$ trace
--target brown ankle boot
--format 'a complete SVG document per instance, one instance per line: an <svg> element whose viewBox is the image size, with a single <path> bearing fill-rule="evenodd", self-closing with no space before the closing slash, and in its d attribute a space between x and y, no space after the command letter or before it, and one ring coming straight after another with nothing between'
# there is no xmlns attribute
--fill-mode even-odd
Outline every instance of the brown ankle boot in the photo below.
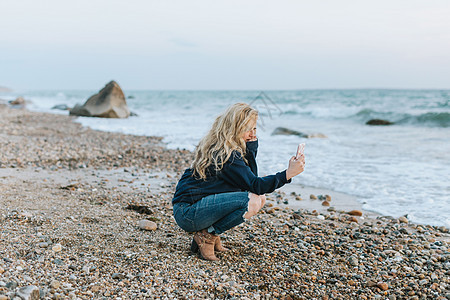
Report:
<svg viewBox="0 0 450 300"><path fill-rule="evenodd" d="M219 252L225 252L231 250L229 249L225 247L224 248L221 242L220 237L221 236L217 236L216 240L215 241L214 249Z"/></svg>
<svg viewBox="0 0 450 300"><path fill-rule="evenodd" d="M194 240L198 246L200 253L201 257L206 260L216 261L219 259L215 256L214 251L214 247L217 236L214 235L210 233L208 233L207 228L203 230L199 231L194 234Z"/></svg>

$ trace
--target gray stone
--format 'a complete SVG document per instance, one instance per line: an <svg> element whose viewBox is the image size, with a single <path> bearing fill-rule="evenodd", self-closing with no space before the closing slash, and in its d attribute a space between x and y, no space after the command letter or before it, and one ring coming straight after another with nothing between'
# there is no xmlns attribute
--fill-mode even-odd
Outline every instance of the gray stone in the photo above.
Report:
<svg viewBox="0 0 450 300"><path fill-rule="evenodd" d="M45 298L48 293L48 289L47 287L43 287L39 289L40 298L43 299Z"/></svg>
<svg viewBox="0 0 450 300"><path fill-rule="evenodd" d="M28 285L30 286L26 286L19 289L16 293L18 296L25 300L38 300L40 297L39 288L33 285Z"/></svg>
<svg viewBox="0 0 450 300"><path fill-rule="evenodd" d="M114 279L120 280L125 278L125 275L118 273L113 273L112 276L113 280Z"/></svg>
<svg viewBox="0 0 450 300"><path fill-rule="evenodd" d="M51 108L51 109L64 110L70 110L70 107L65 104L58 104L60 105L56 105Z"/></svg>
<svg viewBox="0 0 450 300"><path fill-rule="evenodd" d="M419 281L419 285L424 285L428 284L428 280L426 279L421 280Z"/></svg>
<svg viewBox="0 0 450 300"><path fill-rule="evenodd" d="M348 263L353 266L358 266L359 262L357 258L355 258L357 257L353 255L351 256L347 259L347 261Z"/></svg>
<svg viewBox="0 0 450 300"><path fill-rule="evenodd" d="M6 283L6 288L11 289L9 290L14 290L16 287L17 289L18 283L14 281L9 281L11 282Z"/></svg>
<svg viewBox="0 0 450 300"><path fill-rule="evenodd" d="M277 127L272 133L271 135L294 135L305 138L327 138L327 136L321 133L316 133L308 134L304 133L294 130L282 127Z"/></svg>
<svg viewBox="0 0 450 300"><path fill-rule="evenodd" d="M42 242L37 245L42 248L47 248L49 246L47 242Z"/></svg>
<svg viewBox="0 0 450 300"><path fill-rule="evenodd" d="M272 133L272 135L296 135L302 137L308 137L304 133L297 131L282 127L277 127Z"/></svg>
<svg viewBox="0 0 450 300"><path fill-rule="evenodd" d="M153 231L157 229L157 224L155 222L148 220L144 219L139 221L139 228L145 230Z"/></svg>

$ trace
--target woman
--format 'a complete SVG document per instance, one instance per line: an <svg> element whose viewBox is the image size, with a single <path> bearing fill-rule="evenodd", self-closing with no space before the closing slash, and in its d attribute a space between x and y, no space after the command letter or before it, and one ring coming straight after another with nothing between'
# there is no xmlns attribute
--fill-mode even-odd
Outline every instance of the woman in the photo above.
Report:
<svg viewBox="0 0 450 300"><path fill-rule="evenodd" d="M191 168L187 169L178 183L172 203L176 222L182 229L188 232L195 232L191 247L192 252L200 251L201 257L207 260L219 260L215 255L215 251L228 251L221 244L219 235L229 229L242 223L258 213L265 203L265 193L269 193L290 182L291 178L303 172L305 161L303 155L297 159L293 156L289 162L287 170L269 176L261 177L257 176L256 156L258 144L256 136L256 127L258 112L247 104L238 103L231 106L221 115L217 117L210 130L197 146Z"/></svg>

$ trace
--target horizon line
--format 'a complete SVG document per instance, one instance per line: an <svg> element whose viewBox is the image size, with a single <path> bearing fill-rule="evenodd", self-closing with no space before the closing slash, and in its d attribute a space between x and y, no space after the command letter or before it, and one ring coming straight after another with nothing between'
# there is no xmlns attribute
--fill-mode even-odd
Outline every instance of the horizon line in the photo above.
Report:
<svg viewBox="0 0 450 300"><path fill-rule="evenodd" d="M396 87L365 87L357 88L359 87L337 88L299 88L277 89L252 89L254 88L246 89L180 89L172 88L168 89L152 88L123 88L121 85L121 89L125 91L163 91L186 92L223 92L227 91L244 92L259 92L264 91L269 92L292 91L313 91L350 90L398 90L396 91L405 90L417 90L450 91L450 88L436 88L416 87L412 88ZM2 86L0 86L0 94L3 94L19 92L42 91L87 91L100 90L105 86L95 89L96 88L45 88L33 89L34 88L27 89L14 89ZM2 91L3 88L6 91Z"/></svg>

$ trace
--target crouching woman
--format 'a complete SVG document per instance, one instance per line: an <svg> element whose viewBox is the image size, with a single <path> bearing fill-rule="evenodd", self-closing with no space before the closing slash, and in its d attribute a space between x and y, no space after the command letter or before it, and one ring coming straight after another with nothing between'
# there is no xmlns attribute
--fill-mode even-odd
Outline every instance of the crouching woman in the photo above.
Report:
<svg viewBox="0 0 450 300"><path fill-rule="evenodd" d="M185 171L178 183L172 202L175 220L182 229L188 232L195 232L191 245L191 249L194 253L199 251L202 258L208 260L218 260L214 251L228 251L222 246L219 235L256 215L266 202L265 194L275 190L290 182L291 178L303 172L305 162L303 154L300 158L291 157L287 170L263 177L257 177L257 171L256 156L258 144L256 136L256 128L258 112L247 104L238 103L229 107L224 113L217 117L210 130L199 143L195 150L194 160L191 167Z"/></svg>

